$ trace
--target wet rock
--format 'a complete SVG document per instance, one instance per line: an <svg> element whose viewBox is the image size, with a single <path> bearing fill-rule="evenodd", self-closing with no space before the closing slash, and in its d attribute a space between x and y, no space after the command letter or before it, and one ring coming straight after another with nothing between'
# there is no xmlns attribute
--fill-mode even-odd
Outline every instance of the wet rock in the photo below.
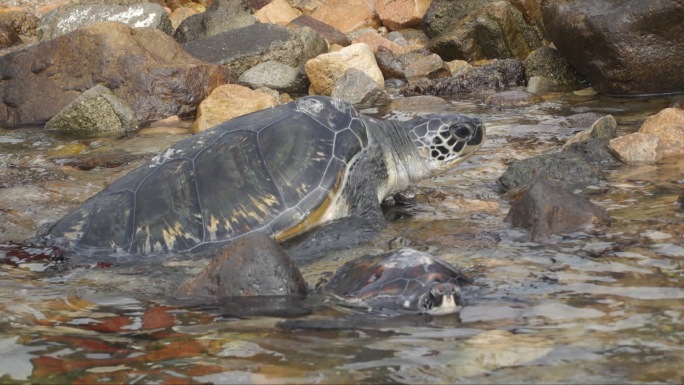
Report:
<svg viewBox="0 0 684 385"><path fill-rule="evenodd" d="M254 24L258 22L245 2L241 0L216 0L203 12L186 18L178 27L175 31L173 36L178 42L183 43L216 35L232 30L246 27Z"/></svg>
<svg viewBox="0 0 684 385"><path fill-rule="evenodd" d="M504 59L502 60L497 60L479 67L470 67L449 78L439 79L428 84L422 85L415 85L409 84L403 92L407 94L455 95L462 94L468 94L486 91L496 91L516 86L520 86L525 85L524 68L521 62L516 59Z"/></svg>
<svg viewBox="0 0 684 385"><path fill-rule="evenodd" d="M393 30L417 26L422 22L423 18L429 7L431 2L430 0L375 0L375 8L383 26Z"/></svg>
<svg viewBox="0 0 684 385"><path fill-rule="evenodd" d="M88 25L106 21L110 21L123 23L132 28L156 28L169 35L173 33L171 22L166 11L160 5L152 3L141 3L128 5L108 4L79 4L62 6L48 13L42 17L38 32L41 40L49 40Z"/></svg>
<svg viewBox="0 0 684 385"><path fill-rule="evenodd" d="M297 94L302 94L306 93L309 83L305 74L298 69L275 61L268 61L263 63L260 63L246 71L240 76L238 80L240 84L246 85L254 89L262 87L267 87L275 90L281 92Z"/></svg>
<svg viewBox="0 0 684 385"><path fill-rule="evenodd" d="M535 179L522 195L513 203L509 212L506 217L506 221L511 223L513 227L522 228L529 231L532 241L538 241L546 239L552 235L559 235L578 231L592 225L610 223L610 216L603 208L594 204L583 195L570 192L561 184L543 177Z"/></svg>
<svg viewBox="0 0 684 385"><path fill-rule="evenodd" d="M332 97L344 100L353 104L356 109L365 109L388 104L390 100L389 96L386 91L364 72L355 68L350 68L345 71L344 75L337 80L331 94Z"/></svg>
<svg viewBox="0 0 684 385"><path fill-rule="evenodd" d="M83 93L46 123L44 129L75 137L94 137L120 135L130 131L138 130L138 121L133 110L113 94L106 86L96 85Z"/></svg>
<svg viewBox="0 0 684 385"><path fill-rule="evenodd" d="M248 296L303 296L307 294L308 287L300 272L290 258L280 246L270 238L262 234L254 233L239 238L220 250L203 271L196 276L187 280L176 290L175 295L182 297L210 297L219 299L227 297Z"/></svg>
<svg viewBox="0 0 684 385"><path fill-rule="evenodd" d="M565 190L585 189L590 186L598 186L605 178L602 173L597 167L593 166L578 154L567 152L554 152L513 162L496 182L505 190L519 191L527 189L538 177L543 176L550 180L560 182Z"/></svg>
<svg viewBox="0 0 684 385"><path fill-rule="evenodd" d="M447 31L429 42L427 48L431 51L438 54L445 60L462 59L470 62L478 60L491 59L516 58L522 60L526 58L531 51L541 46L542 42L542 32L527 23L522 13L515 7L507 1L501 1L486 4L472 12L464 18L456 21L450 25Z"/></svg>
<svg viewBox="0 0 684 385"><path fill-rule="evenodd" d="M50 119L84 91L98 84L104 85L134 110L140 122L159 120L168 116L194 113L197 105L216 85L229 82L231 78L228 72L219 66L205 63L190 56L169 36L156 29L146 28L134 30L120 23L105 22L84 27L72 32L27 48L19 52L13 52L0 57L0 123L14 124L44 122Z"/></svg>
<svg viewBox="0 0 684 385"><path fill-rule="evenodd" d="M434 79L437 78L447 78L451 76L451 72L449 68L439 56L435 54L431 54L416 60L406 66L404 70L406 78L422 77Z"/></svg>
<svg viewBox="0 0 684 385"><path fill-rule="evenodd" d="M593 138L600 138L611 139L616 137L617 123L615 119L612 115L606 115L596 120L589 129L580 132L568 140L564 146L564 148L572 144L587 141Z"/></svg>
<svg viewBox="0 0 684 385"><path fill-rule="evenodd" d="M336 51L320 55L306 62L305 67L306 73L311 83L309 94L327 95L331 95L335 83L339 78L343 76L347 69L354 68L361 70L380 86L384 86L384 78L375 60L373 52L369 46L363 43L359 43L348 46Z"/></svg>
<svg viewBox="0 0 684 385"><path fill-rule="evenodd" d="M304 27L310 27L326 40L330 45L335 44L342 46L346 46L350 44L350 42L346 35L334 27L328 24L314 18L308 15L302 15L293 20L288 24L288 28L293 29Z"/></svg>
<svg viewBox="0 0 684 385"><path fill-rule="evenodd" d="M613 155L610 149L610 138L606 137L600 137L567 144L563 147L563 151L565 151L577 154L584 158L588 162L596 165L603 169L607 166L611 166L617 164L617 160Z"/></svg>
<svg viewBox="0 0 684 385"><path fill-rule="evenodd" d="M397 44L385 38L375 31L369 31L354 36L352 39L352 44L360 43L364 43L368 45L375 52L380 50L387 51L395 53L400 53L404 52L404 48Z"/></svg>
<svg viewBox="0 0 684 385"><path fill-rule="evenodd" d="M372 2L365 0L328 0L319 5L311 15L314 18L334 27L344 33L348 33L360 29L368 27L373 28L379 28L381 24Z"/></svg>
<svg viewBox="0 0 684 385"><path fill-rule="evenodd" d="M524 91L516 90L512 90L510 91L504 91L489 96L485 98L485 104L503 107L513 107L526 106L543 102L542 98L535 94Z"/></svg>
<svg viewBox="0 0 684 385"><path fill-rule="evenodd" d="M598 120L606 116L600 113L596 112L585 112L571 115L562 119L558 124L563 127L582 128L589 128Z"/></svg>
<svg viewBox="0 0 684 385"><path fill-rule="evenodd" d="M616 95L632 95L680 92L684 87L684 72L680 70L684 58L684 11L681 1L657 0L645 2L612 0L553 0L543 3L543 17L547 33L556 47L570 63L589 79L594 89L602 93Z"/></svg>
<svg viewBox="0 0 684 385"><path fill-rule="evenodd" d="M37 37L38 33L38 28L40 24L40 18L30 12L23 10L10 11L0 12L0 23L5 24L12 28L17 35L26 38L30 38Z"/></svg>
<svg viewBox="0 0 684 385"><path fill-rule="evenodd" d="M0 49L1 49L17 45L24 43L21 38L15 31L15 30L8 25L0 22Z"/></svg>
<svg viewBox="0 0 684 385"><path fill-rule="evenodd" d="M427 36L433 38L438 36L447 31L451 23L464 19L467 15L476 10L481 8L487 4L498 0L433 0L430 5L423 19L424 29Z"/></svg>
<svg viewBox="0 0 684 385"><path fill-rule="evenodd" d="M382 109L383 113L391 111L416 112L424 111L428 108L441 106L448 107L452 105L446 100L436 96L426 95L421 95L419 96L414 96L392 99L390 104L385 108Z"/></svg>
<svg viewBox="0 0 684 385"><path fill-rule="evenodd" d="M301 11L294 8L285 0L274 0L263 7L254 12L254 15L259 22L275 24L283 26L287 26L293 20L302 15Z"/></svg>
<svg viewBox="0 0 684 385"><path fill-rule="evenodd" d="M553 79L547 77L541 76L534 76L528 79L527 84L526 91L532 93L539 95L544 95L557 89L559 84Z"/></svg>
<svg viewBox="0 0 684 385"><path fill-rule="evenodd" d="M663 146L661 141L657 135L637 132L623 136L610 140L610 149L615 153L619 160L627 164L639 165L640 164L654 164L660 161L663 157Z"/></svg>
<svg viewBox="0 0 684 385"><path fill-rule="evenodd" d="M258 64L269 61L276 61L296 68L310 58L319 55L327 49L325 41L309 28L302 28L296 31L291 31L283 27L271 24L258 23L245 27L232 30L186 43L183 46L187 52L200 59L210 63L221 64L237 76Z"/></svg>
<svg viewBox="0 0 684 385"><path fill-rule="evenodd" d="M655 134L660 140L664 157L680 155L684 155L684 110L677 108L667 108L646 119L639 130L640 133L651 134Z"/></svg>
<svg viewBox="0 0 684 385"><path fill-rule="evenodd" d="M587 83L586 79L555 49L550 47L539 47L530 53L525 60L525 75L529 83L532 77L540 77L552 80L552 90L567 91L574 90L586 87Z"/></svg>
<svg viewBox="0 0 684 385"><path fill-rule="evenodd" d="M253 90L246 87L234 84L228 84L217 87L199 106L196 120L190 129L194 133L198 133L230 119L277 105L276 98L269 94Z"/></svg>

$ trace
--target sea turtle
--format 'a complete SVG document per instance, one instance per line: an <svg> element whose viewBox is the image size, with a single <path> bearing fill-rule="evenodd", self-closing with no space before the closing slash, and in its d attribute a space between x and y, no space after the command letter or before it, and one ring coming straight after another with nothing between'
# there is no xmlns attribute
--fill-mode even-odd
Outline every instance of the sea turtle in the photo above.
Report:
<svg viewBox="0 0 684 385"><path fill-rule="evenodd" d="M426 115L406 121L378 120L360 114L348 103L330 97L308 96L293 102L232 119L179 142L138 168L114 182L53 225L47 233L59 245L78 253L120 255L156 255L174 252L198 252L212 245L220 245L247 233L264 232L281 242L315 227L343 217L382 218L380 203L389 193L406 188L411 182L448 170L471 155L485 141L485 129L480 120L457 114Z"/></svg>
<svg viewBox="0 0 684 385"><path fill-rule="evenodd" d="M366 256L345 263L323 287L323 291L328 292L352 306L364 307L374 310L398 310L415 311L428 314L446 314L458 312L461 308L460 287L472 281L460 271L460 270L444 261L427 253L408 248L402 248L382 254Z"/></svg>

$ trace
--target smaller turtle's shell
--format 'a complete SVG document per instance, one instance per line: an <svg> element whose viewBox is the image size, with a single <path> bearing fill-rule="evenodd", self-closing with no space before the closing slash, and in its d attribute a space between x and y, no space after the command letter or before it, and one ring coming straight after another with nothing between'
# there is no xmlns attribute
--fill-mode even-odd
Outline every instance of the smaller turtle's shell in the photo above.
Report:
<svg viewBox="0 0 684 385"><path fill-rule="evenodd" d="M430 254L407 248L404 248L373 256L365 256L346 263L339 269L331 280L324 286L324 290L334 294L351 304L373 308L415 310L419 310L419 298L433 287L439 285L453 285L456 289L471 280L455 267Z"/></svg>
<svg viewBox="0 0 684 385"><path fill-rule="evenodd" d="M351 105L326 97L307 97L294 102L233 119L180 142L142 166L116 181L54 225L48 233L54 237L69 239L75 249L92 252L146 254L172 251L189 251L208 244L225 242L246 233L257 231L287 239L318 224L326 214L344 182L348 167L369 143L365 125Z"/></svg>

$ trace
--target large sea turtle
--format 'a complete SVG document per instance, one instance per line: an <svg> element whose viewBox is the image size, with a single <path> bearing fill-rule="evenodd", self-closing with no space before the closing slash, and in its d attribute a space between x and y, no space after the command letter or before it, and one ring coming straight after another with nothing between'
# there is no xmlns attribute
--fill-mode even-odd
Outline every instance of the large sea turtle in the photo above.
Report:
<svg viewBox="0 0 684 385"><path fill-rule="evenodd" d="M309 96L290 103L236 118L181 141L140 167L114 182L53 225L47 234L60 244L79 253L98 254L156 255L172 252L197 252L211 245L220 245L250 232L263 232L281 241L342 217L382 218L380 203L388 194L405 188L412 182L448 170L465 159L481 146L485 138L485 129L480 120L457 114L428 115L405 121L377 120L360 114L346 102L322 96Z"/></svg>

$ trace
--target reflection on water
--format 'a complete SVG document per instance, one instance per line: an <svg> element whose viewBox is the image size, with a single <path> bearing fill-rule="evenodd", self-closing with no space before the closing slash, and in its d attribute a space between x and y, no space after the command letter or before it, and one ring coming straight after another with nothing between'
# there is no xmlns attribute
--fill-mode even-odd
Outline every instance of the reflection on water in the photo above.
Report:
<svg viewBox="0 0 684 385"><path fill-rule="evenodd" d="M684 256L684 213L676 203L684 182L684 159L671 158L655 166L619 166L609 171L607 190L590 198L608 210L614 220L610 226L556 238L546 244L527 242L524 234L503 224L509 204L499 196L495 182L511 161L555 150L579 128L567 123L566 117L580 113L614 114L621 134L637 129L646 116L667 106L672 100L590 99L564 96L527 109L490 109L474 101L454 102L453 109L479 116L487 123L489 140L479 153L463 165L441 177L419 183L410 216L399 216L369 245L358 250L336 253L301 268L312 286L346 261L364 253L386 250L392 241L427 250L466 270L476 282L463 293L467 304L459 316L429 317L414 315L392 318L363 314L315 296L298 305L304 311L273 315L245 314L244 304L226 303L207 306L180 304L165 296L169 276L144 270L123 272L104 269L78 269L65 275L41 271L44 263L0 264L0 382L241 383L334 383L367 382L437 383L529 383L578 382L589 383L660 382L681 383L684 379L684 290L682 271ZM19 240L31 236L35 228L61 217L80 201L185 135L161 134L122 139L71 142L44 135L39 129L0 130L0 241ZM189 262L165 267L170 271L200 268Z"/></svg>

